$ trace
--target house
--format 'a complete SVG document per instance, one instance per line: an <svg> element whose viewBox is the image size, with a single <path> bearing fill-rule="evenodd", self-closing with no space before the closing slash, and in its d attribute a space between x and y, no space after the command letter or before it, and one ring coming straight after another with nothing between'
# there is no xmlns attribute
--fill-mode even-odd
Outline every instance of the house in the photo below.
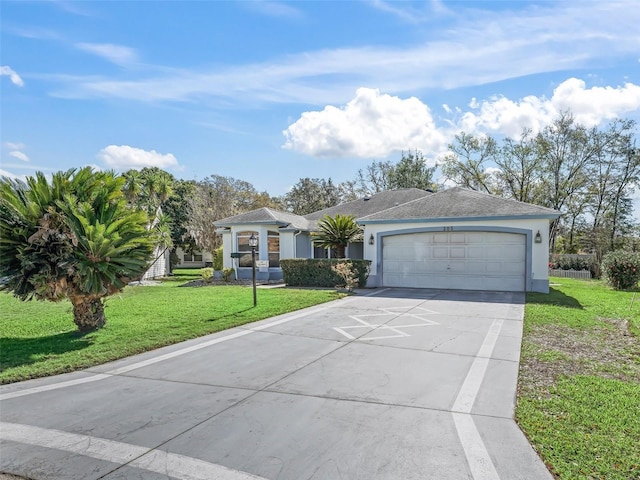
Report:
<svg viewBox="0 0 640 480"><path fill-rule="evenodd" d="M223 236L224 266L236 268L239 277L251 278L251 249L249 239L253 233L257 238L258 280L281 279L280 258L322 258L331 252L314 247L312 233L317 227L318 221L326 215L354 215L364 231L363 241L347 246L347 257L372 260L368 287L399 287L548 292L548 244L549 222L561 215L556 210L456 187L435 193L414 189L387 191L304 216L263 208L215 221L216 231Z"/></svg>
<svg viewBox="0 0 640 480"><path fill-rule="evenodd" d="M190 251L186 251L180 247L176 247L175 254L179 263L174 265L174 268L201 268L213 265L213 256L210 252L206 252L197 250Z"/></svg>

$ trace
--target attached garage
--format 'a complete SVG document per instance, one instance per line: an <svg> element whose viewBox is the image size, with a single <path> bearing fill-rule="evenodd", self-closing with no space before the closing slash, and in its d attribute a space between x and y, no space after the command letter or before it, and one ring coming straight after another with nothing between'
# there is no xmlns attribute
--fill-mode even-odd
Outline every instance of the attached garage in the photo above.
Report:
<svg viewBox="0 0 640 480"><path fill-rule="evenodd" d="M436 288L476 290L525 291L526 255L526 238L523 234L473 231L471 232L430 232L383 236L382 260L383 286L394 287Z"/></svg>

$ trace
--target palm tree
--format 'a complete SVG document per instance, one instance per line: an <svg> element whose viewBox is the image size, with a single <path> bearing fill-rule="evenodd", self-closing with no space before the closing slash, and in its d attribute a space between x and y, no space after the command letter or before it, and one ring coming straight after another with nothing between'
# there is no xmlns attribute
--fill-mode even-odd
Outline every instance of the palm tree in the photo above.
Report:
<svg viewBox="0 0 640 480"><path fill-rule="evenodd" d="M33 177L28 177L26 183L4 178L0 180L0 277L5 277L1 289L11 291L17 298L57 301L67 297L73 305L74 321L80 331L85 332L101 328L106 322L102 299L121 290L132 279L138 278L147 270L156 240L153 233L148 231L149 219L146 213L128 205L122 190L125 178L110 172L92 172L90 166L83 169L54 173L50 183L40 171Z"/></svg>
<svg viewBox="0 0 640 480"><path fill-rule="evenodd" d="M141 193L142 189L142 184L141 186L142 179L139 171L131 169L124 174L125 180L123 187L123 191L126 197L130 204L135 204L139 201L139 197Z"/></svg>
<svg viewBox="0 0 640 480"><path fill-rule="evenodd" d="M326 216L318 222L318 231L311 233L314 239L314 243L324 248L332 248L336 250L337 254L337 258L345 258L345 249L348 244L362 237L362 231L355 221L354 216L337 214L335 217Z"/></svg>

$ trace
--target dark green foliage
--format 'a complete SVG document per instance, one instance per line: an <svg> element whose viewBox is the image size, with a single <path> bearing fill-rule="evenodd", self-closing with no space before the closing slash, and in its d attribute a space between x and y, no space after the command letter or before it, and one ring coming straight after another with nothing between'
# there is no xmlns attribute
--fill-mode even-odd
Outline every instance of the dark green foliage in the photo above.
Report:
<svg viewBox="0 0 640 480"><path fill-rule="evenodd" d="M332 270L331 266L344 262L349 262L357 273L358 279L358 287L362 288L366 287L367 279L369 274L371 261L367 260L341 259L282 259L280 263L283 273L283 278L285 283L290 286L325 287L333 287L344 283L343 279Z"/></svg>
<svg viewBox="0 0 640 480"><path fill-rule="evenodd" d="M341 197L340 188L333 184L331 177L327 180L323 179L306 177L308 178L302 178L284 195L283 200L287 210L298 215L304 215L338 205L344 200Z"/></svg>
<svg viewBox="0 0 640 480"><path fill-rule="evenodd" d="M353 182L345 182L342 186L351 188L357 196L372 195L381 191L408 188L417 188L425 190L434 190L438 187L433 179L437 166L429 167L423 153L419 150L403 152L400 160L395 164L389 161L374 161L366 167L365 171L359 169L357 177Z"/></svg>
<svg viewBox="0 0 640 480"><path fill-rule="evenodd" d="M148 267L157 237L147 230L149 218L144 211L129 206L122 191L124 179L111 172L94 172L88 167L83 169L54 173L50 183L40 171L24 183L6 179L0 180L0 276L5 278L0 289L9 291L22 300L36 299L54 301L69 298L74 306L74 319L81 330L91 330L104 324L101 299L120 290L130 281L141 277Z"/></svg>
<svg viewBox="0 0 640 480"><path fill-rule="evenodd" d="M618 290L622 290L632 288L636 286L640 280L640 253L636 252L620 251L614 251L605 255L602 262L602 269L603 275L609 285Z"/></svg>
<svg viewBox="0 0 640 480"><path fill-rule="evenodd" d="M222 271L223 269L223 247L221 246L217 248L216 248L214 252L213 261L213 269L216 271Z"/></svg>
<svg viewBox="0 0 640 480"><path fill-rule="evenodd" d="M427 166L427 161L421 151L415 149L415 152L402 152L402 157L400 161L392 167L389 173L389 186L391 190L406 188L416 188L424 190L435 190L437 186L433 178L437 167L435 165L431 167Z"/></svg>
<svg viewBox="0 0 640 480"><path fill-rule="evenodd" d="M357 224L353 215L342 215L338 214L333 217L327 215L318 222L317 232L312 232L313 241L315 244L326 249L331 248L336 250L337 258L344 258L346 246L362 237L362 229Z"/></svg>

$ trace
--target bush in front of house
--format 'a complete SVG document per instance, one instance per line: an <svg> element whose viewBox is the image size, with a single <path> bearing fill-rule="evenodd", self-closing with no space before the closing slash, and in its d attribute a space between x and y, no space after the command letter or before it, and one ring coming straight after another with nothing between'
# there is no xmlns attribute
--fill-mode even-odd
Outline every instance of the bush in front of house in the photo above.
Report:
<svg viewBox="0 0 640 480"><path fill-rule="evenodd" d="M213 259L213 269L216 271L222 271L223 269L223 248L221 245L220 247L216 248L214 252Z"/></svg>
<svg viewBox="0 0 640 480"><path fill-rule="evenodd" d="M205 268L200 269L200 274L202 279L208 282L212 281L214 276L214 272L213 268L207 267Z"/></svg>
<svg viewBox="0 0 640 480"><path fill-rule="evenodd" d="M631 288L636 286L640 280L640 253L636 252L622 251L618 251L610 252L605 255L602 262L602 270L604 278L610 286L617 290L622 290Z"/></svg>
<svg viewBox="0 0 640 480"><path fill-rule="evenodd" d="M235 271L233 268L232 268L229 267L222 270L222 277L223 281L227 283L230 282L231 278Z"/></svg>
<svg viewBox="0 0 640 480"><path fill-rule="evenodd" d="M338 286L343 287L350 292L358 286L358 277L357 272L352 266L351 262L339 262L332 266L332 270L341 278L342 282Z"/></svg>
<svg viewBox="0 0 640 480"><path fill-rule="evenodd" d="M325 287L334 287L337 285L344 285L344 280L331 268L340 263L349 263L357 278L357 285L360 289L366 287L367 278L369 274L371 261L367 260L341 259L281 259L280 264L283 274L283 279L286 284L292 286Z"/></svg>

